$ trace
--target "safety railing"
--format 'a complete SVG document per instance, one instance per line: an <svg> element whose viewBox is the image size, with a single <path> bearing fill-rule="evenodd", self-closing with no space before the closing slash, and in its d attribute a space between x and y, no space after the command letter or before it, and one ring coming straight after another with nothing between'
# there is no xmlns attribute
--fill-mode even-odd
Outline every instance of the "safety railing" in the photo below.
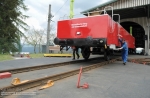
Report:
<svg viewBox="0 0 150 98"><path fill-rule="evenodd" d="M119 29L120 21L120 15L118 14L113 14L113 16L118 16L118 21L117 25L118 29L118 36L120 33L120 27Z"/></svg>
<svg viewBox="0 0 150 98"><path fill-rule="evenodd" d="M80 14L78 14L74 15L72 19L76 18L80 18L85 17L94 16L92 15L90 14L99 13L98 15L102 15L102 13L105 14L107 14L105 10L100 10L98 11L88 12ZM59 18L59 20L61 20L70 19L69 15L67 15L65 14L64 16ZM93 15L95 16L97 15ZM88 16L85 16L86 15Z"/></svg>
<svg viewBox="0 0 150 98"><path fill-rule="evenodd" d="M112 33L114 31L113 18L114 14L113 13L113 7L111 6L106 6L104 9L106 13L107 13L106 9L111 8L112 12L112 16L111 14L112 18L112 22L111 25L112 29Z"/></svg>
<svg viewBox="0 0 150 98"><path fill-rule="evenodd" d="M111 8L111 18L112 16L111 27L112 27L111 32L114 32L114 28L115 30L114 25L114 21L113 23L114 19L113 20L114 16L118 16L118 23L120 23L120 15L118 14L114 14L113 9L113 7L111 6L107 6L103 9L105 10L100 10L91 12L81 13L83 14L78 14L74 15L73 19L76 18L88 17L93 16L103 15L107 14L107 10ZM64 15L62 18L61 16L59 20L65 20L70 19L69 15ZM120 31L119 29L118 34ZM83 16L86 15L88 16ZM95 13L95 14L94 15L94 13Z"/></svg>

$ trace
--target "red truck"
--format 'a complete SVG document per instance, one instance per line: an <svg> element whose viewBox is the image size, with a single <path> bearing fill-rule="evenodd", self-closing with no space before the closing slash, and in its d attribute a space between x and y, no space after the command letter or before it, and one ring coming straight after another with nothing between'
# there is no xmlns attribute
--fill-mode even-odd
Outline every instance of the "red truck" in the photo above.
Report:
<svg viewBox="0 0 150 98"><path fill-rule="evenodd" d="M130 52L134 52L135 50L135 38L126 31L119 23L114 21L108 14L104 14L102 15L90 16L82 18L71 19L67 20L62 20L58 21L57 28L57 36L54 40L54 43L61 46L61 49L63 49L63 47L74 46L80 47L81 49L82 56L86 59L88 59L90 55L90 53L95 54L104 54L104 58L109 61L111 53L119 47L120 47L120 44L118 40L118 34L122 35L123 37L126 41Z"/></svg>

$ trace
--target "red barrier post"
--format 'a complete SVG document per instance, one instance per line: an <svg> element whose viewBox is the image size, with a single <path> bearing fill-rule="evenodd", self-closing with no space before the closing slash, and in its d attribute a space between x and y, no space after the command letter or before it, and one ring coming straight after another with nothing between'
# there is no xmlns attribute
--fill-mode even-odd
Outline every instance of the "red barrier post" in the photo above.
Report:
<svg viewBox="0 0 150 98"><path fill-rule="evenodd" d="M82 72L82 68L81 66L80 71L78 77L77 88L80 88L80 80Z"/></svg>

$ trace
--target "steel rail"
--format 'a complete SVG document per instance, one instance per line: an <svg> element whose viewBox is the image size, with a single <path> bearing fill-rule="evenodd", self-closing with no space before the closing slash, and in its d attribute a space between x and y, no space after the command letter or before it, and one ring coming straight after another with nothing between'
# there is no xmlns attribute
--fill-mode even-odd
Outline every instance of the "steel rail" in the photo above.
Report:
<svg viewBox="0 0 150 98"><path fill-rule="evenodd" d="M149 65L150 65L150 58L139 58L135 59L130 59L127 61L140 64Z"/></svg>
<svg viewBox="0 0 150 98"><path fill-rule="evenodd" d="M150 58L133 58L135 59L132 58L127 60L129 61L128 62L136 63L139 64L150 65ZM122 61L122 59L120 58L118 58L118 61Z"/></svg>
<svg viewBox="0 0 150 98"><path fill-rule="evenodd" d="M67 65L72 64L78 63L85 62L85 60L76 60L76 61L62 62L61 63L49 64L42 65L27 67L22 68L8 69L4 70L0 70L0 73L6 72L10 72L11 74L15 74L20 73L32 71L44 69L56 67L63 66ZM92 58L87 61L90 61L100 59L100 57L96 58Z"/></svg>
<svg viewBox="0 0 150 98"><path fill-rule="evenodd" d="M66 78L70 76L72 76L78 74L80 69L75 69L77 70L74 70L58 74L46 77L33 80L27 82L22 84L17 85L13 86L15 85L11 85L6 87L0 88L0 96L3 97L3 93L7 93L11 94L10 93L14 94L14 92L19 92L35 87L40 86L46 84L48 80L51 80L56 81L61 79ZM93 64L89 66L85 67L82 68L82 72L85 72L101 66L112 63L116 61L117 61L117 59L113 59L109 61L100 62L102 63Z"/></svg>

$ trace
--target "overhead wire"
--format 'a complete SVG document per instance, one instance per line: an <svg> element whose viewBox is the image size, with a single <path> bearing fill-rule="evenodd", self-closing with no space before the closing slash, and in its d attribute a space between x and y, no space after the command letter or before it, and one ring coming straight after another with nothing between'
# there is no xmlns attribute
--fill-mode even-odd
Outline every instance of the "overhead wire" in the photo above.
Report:
<svg viewBox="0 0 150 98"><path fill-rule="evenodd" d="M58 13L67 2L69 0L66 0L64 3L55 14L54 16L53 14L53 17Z"/></svg>

